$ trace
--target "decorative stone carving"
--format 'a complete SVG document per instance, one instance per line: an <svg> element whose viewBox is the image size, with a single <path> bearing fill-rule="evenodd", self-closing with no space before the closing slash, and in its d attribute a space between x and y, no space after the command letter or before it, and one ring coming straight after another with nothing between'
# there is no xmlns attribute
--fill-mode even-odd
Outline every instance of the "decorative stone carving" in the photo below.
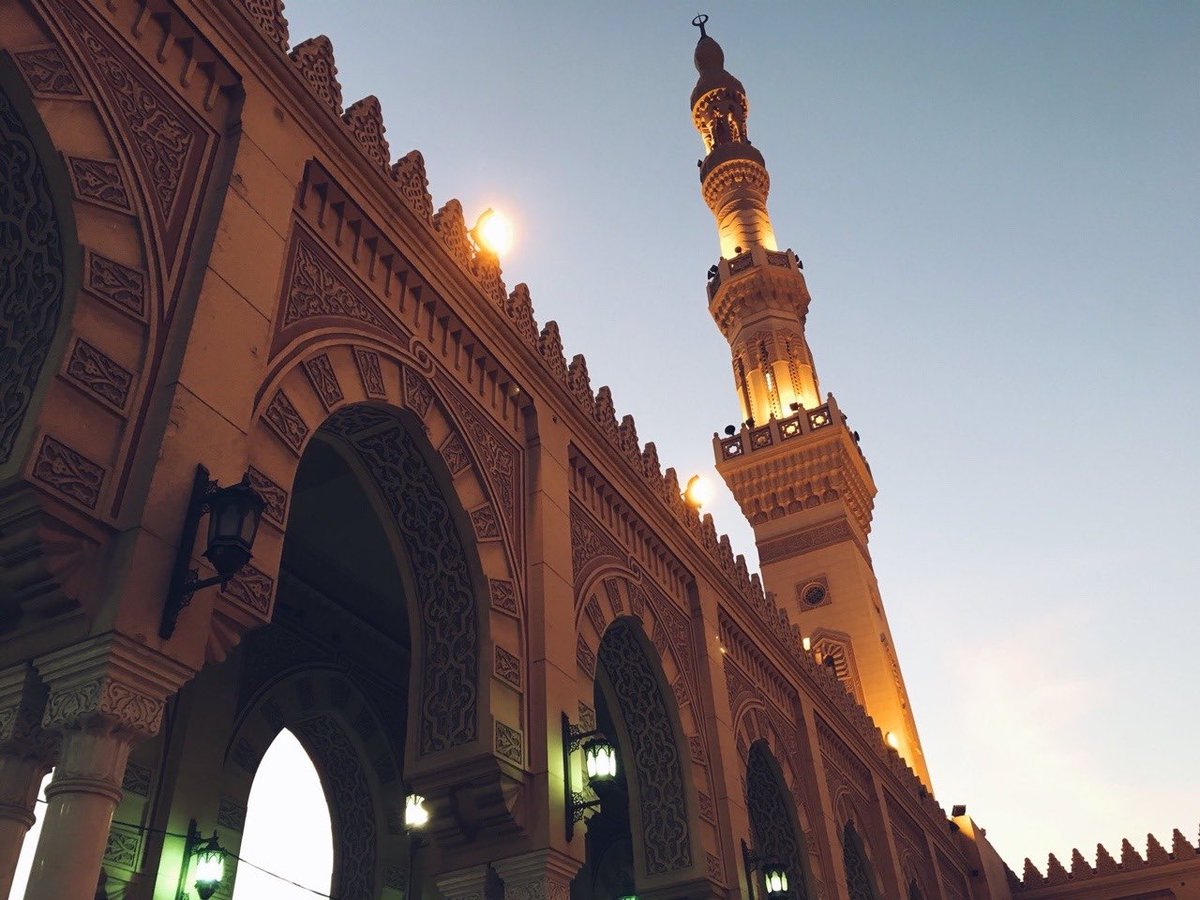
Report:
<svg viewBox="0 0 1200 900"><path fill-rule="evenodd" d="M236 802L229 798L222 796L219 803L217 817L217 824L223 828L229 829L240 833L244 830L247 811L247 807Z"/></svg>
<svg viewBox="0 0 1200 900"><path fill-rule="evenodd" d="M330 40L324 34L301 42L288 54L316 95L337 115L342 115L342 94Z"/></svg>
<svg viewBox="0 0 1200 900"><path fill-rule="evenodd" d="M351 105L344 113L343 119L369 160L381 169L389 169L390 153L388 143L384 136L386 130L383 121L381 108L378 100L374 95L369 95Z"/></svg>
<svg viewBox="0 0 1200 900"><path fill-rule="evenodd" d="M327 354L320 353L303 362L303 368L319 399L327 411L331 409L345 398L332 365Z"/></svg>
<svg viewBox="0 0 1200 900"><path fill-rule="evenodd" d="M161 222L169 221L178 194L185 185L185 176L200 136L185 110L169 95L143 81L141 73L133 69L106 44L79 15L70 15L80 42L90 58L91 64L104 82L142 169L151 183L151 199Z"/></svg>
<svg viewBox="0 0 1200 900"><path fill-rule="evenodd" d="M432 221L450 255L467 271L471 271L473 254L464 219L461 203L456 199L451 199L435 214Z"/></svg>
<svg viewBox="0 0 1200 900"><path fill-rule="evenodd" d="M286 394L280 389L276 393L264 414L264 419L286 445L298 455L306 440L309 433L308 427Z"/></svg>
<svg viewBox="0 0 1200 900"><path fill-rule="evenodd" d="M417 372L404 365L403 370L403 381L406 405L416 413L418 417L423 419L433 402L433 393L426 380Z"/></svg>
<svg viewBox="0 0 1200 900"><path fill-rule="evenodd" d="M5 238L0 243L0 321L7 325L0 329L0 464L10 459L61 317L64 287L64 250L49 181L32 139L7 95L0 89L0 144L4 149L6 175L0 191L0 207L7 222L17 224L4 227Z"/></svg>
<svg viewBox="0 0 1200 900"><path fill-rule="evenodd" d="M418 751L426 755L477 739L477 716L479 661L478 623L471 575L466 562L466 549L454 524L450 508L412 437L394 418L387 427L375 427L358 437L344 429L354 420L352 407L334 414L326 424L328 431L346 436L388 504L403 539L408 544L421 620L420 633L426 665L421 675Z"/></svg>
<svg viewBox="0 0 1200 900"><path fill-rule="evenodd" d="M495 724L495 753L517 766L523 765L523 737L521 732L497 720Z"/></svg>
<svg viewBox="0 0 1200 900"><path fill-rule="evenodd" d="M250 466L247 471L252 485L265 502L263 517L281 527L285 526L288 496L286 491L254 466Z"/></svg>
<svg viewBox="0 0 1200 900"><path fill-rule="evenodd" d="M313 317L328 316L343 317L385 328L385 322L373 301L352 286L352 280L328 254L304 233L297 229L292 251L289 282L285 290L283 327L288 327L300 321Z"/></svg>
<svg viewBox="0 0 1200 900"><path fill-rule="evenodd" d="M281 0L238 0L238 5L257 26L267 41L286 53L288 42L288 24L283 14L283 5Z"/></svg>
<svg viewBox="0 0 1200 900"><path fill-rule="evenodd" d="M144 273L118 263L90 250L85 250L85 266L84 285L89 292L118 309L143 321L146 315L146 281Z"/></svg>
<svg viewBox="0 0 1200 900"><path fill-rule="evenodd" d="M119 411L124 411L132 384L132 374L81 338L76 340L65 370L67 377L93 395Z"/></svg>
<svg viewBox="0 0 1200 900"><path fill-rule="evenodd" d="M490 504L486 504L468 513L477 539L481 541L488 540L498 540L501 536L498 522L494 510Z"/></svg>
<svg viewBox="0 0 1200 900"><path fill-rule="evenodd" d="M152 770L148 767L132 762L127 762L122 784L123 791L145 797L149 796L151 779L153 774Z"/></svg>
<svg viewBox="0 0 1200 900"><path fill-rule="evenodd" d="M221 593L230 596L237 602L253 610L265 619L269 616L271 602L274 586L274 580L252 564L247 563L231 580L221 587Z"/></svg>
<svg viewBox="0 0 1200 900"><path fill-rule="evenodd" d="M382 399L387 397L387 393L382 374L379 354L374 351L359 347L354 347L354 359L361 379L365 394L369 397Z"/></svg>
<svg viewBox="0 0 1200 900"><path fill-rule="evenodd" d="M755 851L767 858L782 862L793 875L791 896L805 898L804 881L800 876L806 856L803 840L797 833L794 823L793 801L778 777L768 749L763 741L756 741L750 748L746 776L746 799Z"/></svg>
<svg viewBox="0 0 1200 900"><path fill-rule="evenodd" d="M324 786L331 799L330 807L336 844L335 854L337 877L331 894L341 897L378 897L376 886L376 861L377 833L375 810L372 805L373 794L355 747L340 726L327 714L292 723L291 728L318 764Z"/></svg>
<svg viewBox="0 0 1200 900"><path fill-rule="evenodd" d="M115 160L103 160L78 157L67 157L68 169L76 196L81 199L123 212L130 212L132 207L119 165Z"/></svg>
<svg viewBox="0 0 1200 900"><path fill-rule="evenodd" d="M683 769L684 761L679 754L668 708L648 659L628 620L619 620L608 629L600 647L599 664L615 696L632 745L632 759L626 766L635 775L647 875L654 875L690 868L693 863Z"/></svg>
<svg viewBox="0 0 1200 900"><path fill-rule="evenodd" d="M531 297L527 284L519 283L508 296L505 301L505 311L514 324L517 331L530 346L539 346L539 335L534 317ZM558 357L561 361L561 349Z"/></svg>
<svg viewBox="0 0 1200 900"><path fill-rule="evenodd" d="M483 476L495 492L499 511L507 519L510 532L515 535L520 532L521 526L520 492L518 482L520 475L516 448L506 436L485 419L471 403L460 395L454 385L444 385L443 395L448 399L453 411L464 427L468 438L481 466Z"/></svg>
<svg viewBox="0 0 1200 900"><path fill-rule="evenodd" d="M423 156L419 151L413 150L395 162L391 169L391 175L402 198L406 203L423 222L431 223L433 211L432 199L428 191L428 183Z"/></svg>
<svg viewBox="0 0 1200 900"><path fill-rule="evenodd" d="M567 374L567 368L558 323L552 320L546 323L541 332L538 339L538 350L547 367L565 381Z"/></svg>
<svg viewBox="0 0 1200 900"><path fill-rule="evenodd" d="M56 47L48 46L26 50L13 54L18 67L33 93L37 96L79 98L84 97L84 92L71 71L65 59Z"/></svg>
<svg viewBox="0 0 1200 900"><path fill-rule="evenodd" d="M497 676L519 690L522 686L521 661L518 657L498 645L494 648L494 671Z"/></svg>
<svg viewBox="0 0 1200 900"><path fill-rule="evenodd" d="M515 586L511 580L489 579L489 592L491 607L515 617L519 615L517 604Z"/></svg>
<svg viewBox="0 0 1200 900"><path fill-rule="evenodd" d="M160 727L164 705L161 699L149 696L126 684L108 677L104 677L60 691L53 691L48 700L43 720L43 727L58 729L73 729L92 719L111 721L128 731L148 736L157 733Z"/></svg>
<svg viewBox="0 0 1200 900"><path fill-rule="evenodd" d="M572 358L567 373L567 386L581 404L590 409L594 403L587 366L586 359L582 354L578 354Z"/></svg>
<svg viewBox="0 0 1200 900"><path fill-rule="evenodd" d="M845 520L838 520L833 522L783 536L763 543L759 548L760 564L764 565L773 562L841 541L853 539L853 535L849 525Z"/></svg>
<svg viewBox="0 0 1200 900"><path fill-rule="evenodd" d="M32 471L33 478L49 486L59 493L77 502L88 509L96 509L106 470L59 441L47 435L43 441Z"/></svg>
<svg viewBox="0 0 1200 900"><path fill-rule="evenodd" d="M608 536L583 508L572 499L570 509L570 516L573 570L577 580L592 561L601 557L606 557L616 561L623 561L627 556L612 538Z"/></svg>
<svg viewBox="0 0 1200 900"><path fill-rule="evenodd" d="M105 862L131 869L136 867L141 846L141 840L139 831L113 824L109 832L103 857Z"/></svg>
<svg viewBox="0 0 1200 900"><path fill-rule="evenodd" d="M439 451L451 475L455 476L470 466L470 458L458 432L452 432L443 443Z"/></svg>
<svg viewBox="0 0 1200 900"><path fill-rule="evenodd" d="M577 638L577 665L591 678L595 678L596 662L595 655L588 643L581 634Z"/></svg>

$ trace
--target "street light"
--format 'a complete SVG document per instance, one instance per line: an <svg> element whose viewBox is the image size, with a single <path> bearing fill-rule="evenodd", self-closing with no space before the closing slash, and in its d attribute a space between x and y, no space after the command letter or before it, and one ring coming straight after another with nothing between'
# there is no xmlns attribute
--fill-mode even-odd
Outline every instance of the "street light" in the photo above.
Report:
<svg viewBox="0 0 1200 900"><path fill-rule="evenodd" d="M227 583L252 557L251 551L266 502L250 484L248 471L237 484L222 488L210 478L206 466L197 465L171 581L160 624L160 637L165 640L172 636L180 613L188 604L197 590L214 585ZM190 561L201 519L207 513L209 517L206 549L204 555L219 573L214 578L199 579L197 570L191 568Z"/></svg>
<svg viewBox="0 0 1200 900"><path fill-rule="evenodd" d="M224 863L225 851L220 847L215 830L209 838L202 837L195 820L190 820L185 842L183 871L181 875L181 882L185 882L188 876L189 867L194 880L193 885L200 900L209 900L220 886L224 876ZM181 900L189 900L189 895L181 886L176 895Z"/></svg>

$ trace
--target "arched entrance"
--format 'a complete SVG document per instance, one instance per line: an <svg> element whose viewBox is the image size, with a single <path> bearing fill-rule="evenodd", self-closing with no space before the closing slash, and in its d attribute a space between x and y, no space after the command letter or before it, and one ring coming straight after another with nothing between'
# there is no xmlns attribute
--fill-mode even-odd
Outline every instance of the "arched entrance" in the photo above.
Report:
<svg viewBox="0 0 1200 900"><path fill-rule="evenodd" d="M803 834L797 823L794 803L787 791L779 767L765 740L759 740L751 745L748 757L746 777L746 800L755 854L762 859L784 865L789 875L789 889L786 896L803 900L816 895L812 890L812 880ZM764 893L761 883L758 892ZM756 875L761 881L761 872Z"/></svg>

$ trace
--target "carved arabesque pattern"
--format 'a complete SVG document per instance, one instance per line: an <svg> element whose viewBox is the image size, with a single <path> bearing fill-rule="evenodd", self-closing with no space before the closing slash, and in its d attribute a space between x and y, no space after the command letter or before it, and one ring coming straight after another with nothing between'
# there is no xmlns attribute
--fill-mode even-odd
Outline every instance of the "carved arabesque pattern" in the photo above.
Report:
<svg viewBox="0 0 1200 900"><path fill-rule="evenodd" d="M871 871L868 862L862 849L860 840L852 825L847 822L843 834L843 859L850 900L877 900Z"/></svg>
<svg viewBox="0 0 1200 900"><path fill-rule="evenodd" d="M683 767L668 709L653 670L630 622L622 619L611 626L602 639L599 654L599 665L613 691L632 746L632 770L636 773L646 872L651 875L686 869L693 863L687 808Z"/></svg>
<svg viewBox="0 0 1200 900"><path fill-rule="evenodd" d="M336 879L332 894L342 897L376 897L375 882L377 831L372 803L373 794L354 746L343 730L331 716L323 715L290 725L308 751L317 759L324 789L329 796L337 845L335 856Z"/></svg>
<svg viewBox="0 0 1200 900"><path fill-rule="evenodd" d="M760 741L753 744L750 749L746 777L746 790L747 808L756 852L766 858L786 865L789 875L789 890L784 896L796 898L806 898L802 864L804 854L796 833L790 808L791 801L775 773L765 744Z"/></svg>
<svg viewBox="0 0 1200 900"><path fill-rule="evenodd" d="M338 412L326 423L325 429L346 437L380 490L407 545L412 566L421 622L422 650L424 658L419 715L419 750L424 755L476 740L479 660L478 619L473 586L463 541L453 521L451 509L413 438L400 423L393 421L384 428L373 428L368 435L355 437L348 428L355 419Z"/></svg>
<svg viewBox="0 0 1200 900"><path fill-rule="evenodd" d="M0 172L5 173L0 183L0 463L6 462L11 456L61 316L64 290L64 258L61 234L47 176L29 134L7 95L0 89Z"/></svg>

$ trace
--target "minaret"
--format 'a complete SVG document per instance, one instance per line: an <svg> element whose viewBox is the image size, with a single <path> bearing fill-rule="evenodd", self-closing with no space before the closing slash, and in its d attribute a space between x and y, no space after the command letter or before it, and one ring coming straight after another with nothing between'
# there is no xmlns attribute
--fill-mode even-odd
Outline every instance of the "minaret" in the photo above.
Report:
<svg viewBox="0 0 1200 900"><path fill-rule="evenodd" d="M709 311L731 346L734 380L745 423L726 437L714 436L717 467L755 531L764 586L792 612L817 659L832 668L865 707L891 743L927 786L930 782L868 550L875 487L868 464L832 395L822 399L804 328L810 299L800 262L791 250L779 251L766 204L770 181L763 155L751 145L747 131L748 102L743 84L725 69L722 47L704 32L704 15L693 21L702 31L694 56L699 78L691 97L693 121L702 138L707 156L700 163L701 194L716 218L722 258L708 272Z"/></svg>

